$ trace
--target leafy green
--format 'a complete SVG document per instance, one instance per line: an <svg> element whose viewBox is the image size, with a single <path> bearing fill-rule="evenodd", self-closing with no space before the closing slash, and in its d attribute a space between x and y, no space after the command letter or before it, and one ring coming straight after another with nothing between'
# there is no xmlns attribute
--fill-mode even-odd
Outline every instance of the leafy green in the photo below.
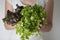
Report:
<svg viewBox="0 0 60 40"><path fill-rule="evenodd" d="M44 24L45 24L45 21L42 20L42 18L46 18L46 13L43 7L39 5L35 4L35 5L31 7L31 6L28 5L24 7L20 13L22 16L23 14L23 16L19 22L18 22L16 26L17 26L16 29L16 33L21 35L21 40L25 40L28 39L29 40L29 36L34 35L34 33L39 34L40 31L38 30L40 29L39 25Z"/></svg>

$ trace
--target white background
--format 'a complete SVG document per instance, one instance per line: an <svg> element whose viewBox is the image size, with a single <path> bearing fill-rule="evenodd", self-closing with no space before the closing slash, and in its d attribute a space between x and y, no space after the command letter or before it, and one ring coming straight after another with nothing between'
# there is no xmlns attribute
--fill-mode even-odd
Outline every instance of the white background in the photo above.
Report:
<svg viewBox="0 0 60 40"><path fill-rule="evenodd" d="M41 34L43 35L43 38L44 40L60 40L60 0L54 0L53 27L52 30L50 32ZM0 0L0 14L2 14L3 13L3 9L4 9L5 5L4 5L4 0ZM3 27L1 27L2 26L2 24L0 24L0 34L1 34L0 36L0 40L2 40L1 38L4 38L2 37L3 36L6 38L6 35L2 35L4 33L5 34L4 32L6 31L3 32L1 33L1 30L4 30L4 28ZM0 17L0 20L2 15ZM10 36L7 34L8 36ZM2 35L2 36L1 35ZM9 40L9 39L8 39Z"/></svg>

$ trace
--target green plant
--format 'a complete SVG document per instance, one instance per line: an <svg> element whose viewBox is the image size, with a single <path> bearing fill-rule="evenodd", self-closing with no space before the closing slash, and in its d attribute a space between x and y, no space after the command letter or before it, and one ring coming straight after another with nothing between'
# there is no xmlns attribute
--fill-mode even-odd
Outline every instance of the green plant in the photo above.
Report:
<svg viewBox="0 0 60 40"><path fill-rule="evenodd" d="M39 34L40 30L39 32L40 28L39 26L42 24L46 24L47 23L43 20L42 19L42 18L46 18L46 16L47 18L46 13L43 7L39 5L35 4L35 5L31 7L31 6L28 5L24 7L20 13L23 17L21 19L17 24L16 27L17 25L16 29L16 33L19 34L20 34L21 38L21 40L25 40L28 39L29 40L29 36L34 35L34 33Z"/></svg>

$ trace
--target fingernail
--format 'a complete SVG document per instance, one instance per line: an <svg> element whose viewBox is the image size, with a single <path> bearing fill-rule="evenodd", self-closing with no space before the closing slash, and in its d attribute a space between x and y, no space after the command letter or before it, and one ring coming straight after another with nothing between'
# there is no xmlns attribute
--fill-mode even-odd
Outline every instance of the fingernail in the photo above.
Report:
<svg viewBox="0 0 60 40"><path fill-rule="evenodd" d="M45 20L45 18L42 18L42 20Z"/></svg>
<svg viewBox="0 0 60 40"><path fill-rule="evenodd" d="M40 28L42 25L43 24L40 24Z"/></svg>

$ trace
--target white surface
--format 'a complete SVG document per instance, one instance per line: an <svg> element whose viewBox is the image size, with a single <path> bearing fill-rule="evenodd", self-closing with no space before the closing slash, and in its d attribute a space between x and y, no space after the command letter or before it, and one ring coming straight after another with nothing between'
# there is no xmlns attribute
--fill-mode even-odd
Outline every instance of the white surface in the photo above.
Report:
<svg viewBox="0 0 60 40"><path fill-rule="evenodd" d="M41 34L43 35L43 39L46 40L60 40L60 0L54 0L54 8L53 21L53 27L51 32ZM11 35L11 34L14 35L16 35L11 33L10 29L9 31L5 30L4 26L3 25L3 24L2 20L0 20L0 22L1 23L2 23L1 25L0 23L0 25L0 40L12 40L10 39ZM1 16L0 15L0 19L3 17L3 15L1 15L2 14L5 12L3 10L5 5L4 4L4 0L0 0L0 14ZM16 38L15 36L14 38ZM12 32L13 32L13 31L12 30ZM14 40L14 39L13 38L13 40ZM13 37L13 36L12 36L12 37Z"/></svg>

